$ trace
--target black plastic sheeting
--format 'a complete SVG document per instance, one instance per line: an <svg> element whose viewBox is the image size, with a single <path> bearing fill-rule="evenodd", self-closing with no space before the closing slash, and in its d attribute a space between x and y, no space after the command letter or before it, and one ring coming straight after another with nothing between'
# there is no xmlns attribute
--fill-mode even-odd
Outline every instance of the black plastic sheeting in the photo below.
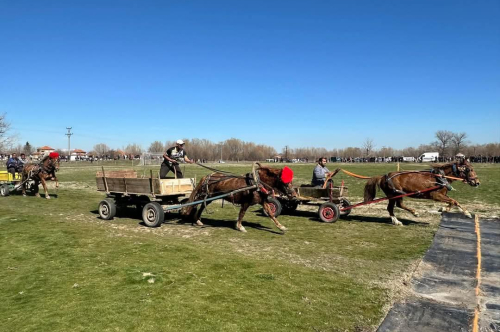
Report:
<svg viewBox="0 0 500 332"><path fill-rule="evenodd" d="M395 304L379 327L378 332L413 332L472 331L474 312L479 303L480 308L479 325L480 331L500 332L500 219L480 219L482 264L480 289L481 293L479 298L475 295L477 260L477 240L474 219L467 218L461 214L445 213L430 249L424 257L412 281L413 295L404 302Z"/></svg>

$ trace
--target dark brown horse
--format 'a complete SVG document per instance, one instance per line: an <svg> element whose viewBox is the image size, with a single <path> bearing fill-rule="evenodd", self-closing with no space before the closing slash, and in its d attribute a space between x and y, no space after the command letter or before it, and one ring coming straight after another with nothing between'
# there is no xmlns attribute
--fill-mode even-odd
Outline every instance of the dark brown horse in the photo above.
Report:
<svg viewBox="0 0 500 332"><path fill-rule="evenodd" d="M58 181L55 175L55 171L59 170L59 157L55 154L51 154L43 159L40 164L26 164L23 169L22 176L22 192L23 196L26 196L26 188L28 184L28 180L33 180L34 184L33 188L36 196L40 198L39 189L39 184L41 183L44 189L45 193L45 198L50 200L50 196L48 193L46 182L48 180L52 180L56 182L56 188L58 188Z"/></svg>
<svg viewBox="0 0 500 332"><path fill-rule="evenodd" d="M375 197L377 185L383 190L387 197L391 198L402 194L415 192L419 191L430 190L409 197L413 198L428 199L448 203L446 211L450 211L452 206L458 207L467 217L472 218L471 214L455 200L447 196L449 188L448 184L458 179L474 187L480 186L480 182L476 174L471 165L464 160L456 162L434 166L432 170L428 171L414 171L392 172L388 174L369 179L365 186L364 197L365 202L372 201ZM394 215L394 205L411 213L415 216L419 216L417 212L403 204L403 197L394 199L390 199L387 207L391 220L394 225L403 225ZM428 189L438 186L439 187L433 190ZM442 207L441 211L445 210Z"/></svg>
<svg viewBox="0 0 500 332"><path fill-rule="evenodd" d="M243 232L247 232L242 225L242 220L249 206L257 204L261 204L269 217L273 220L277 228L283 231L287 230L285 226L281 225L275 217L267 200L274 190L277 193L283 193L291 199L294 199L297 195L292 186L293 172L287 167L280 169L271 168L262 166L258 162L253 167L257 166L253 173L249 173L244 176L233 175L229 173L217 172L203 177L190 195L189 202L207 199L232 192L234 193L223 199L241 206L236 225L236 229ZM199 207L191 206L184 208L183 213L186 216L190 216L197 225L203 225L201 221L201 214L205 208L210 202L199 204ZM254 184L256 187L237 192L234 191L253 186Z"/></svg>

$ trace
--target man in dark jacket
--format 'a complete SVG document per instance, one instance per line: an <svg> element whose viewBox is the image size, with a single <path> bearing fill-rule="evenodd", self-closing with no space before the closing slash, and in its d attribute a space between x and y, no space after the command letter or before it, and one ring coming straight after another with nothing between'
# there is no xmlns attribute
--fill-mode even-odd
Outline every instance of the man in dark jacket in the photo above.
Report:
<svg viewBox="0 0 500 332"><path fill-rule="evenodd" d="M7 168L8 172L12 174L12 175L14 178L15 172L21 172L23 168L23 165L19 160L16 153L13 153L11 157L11 158L8 159L7 164Z"/></svg>

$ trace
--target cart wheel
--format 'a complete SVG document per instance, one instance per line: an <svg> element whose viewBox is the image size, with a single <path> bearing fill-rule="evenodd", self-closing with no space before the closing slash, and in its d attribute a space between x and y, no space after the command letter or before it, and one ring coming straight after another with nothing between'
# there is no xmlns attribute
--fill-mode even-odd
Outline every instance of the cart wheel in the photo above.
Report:
<svg viewBox="0 0 500 332"><path fill-rule="evenodd" d="M341 200L341 204L340 204L342 208L347 207L351 205L350 201L344 198L342 199ZM340 212L340 217L345 217L349 215L351 213L352 209L347 209L349 210L341 211Z"/></svg>
<svg viewBox="0 0 500 332"><path fill-rule="evenodd" d="M274 217L277 217L281 214L282 210L282 206L278 199L272 197L268 197L267 200L268 204L269 204ZM265 210L266 209L263 209L263 213L267 216L269 216Z"/></svg>
<svg viewBox="0 0 500 332"><path fill-rule="evenodd" d="M7 184L2 184L4 185L0 185L0 196L9 196L10 192L9 185Z"/></svg>
<svg viewBox="0 0 500 332"><path fill-rule="evenodd" d="M159 203L157 202L150 202L145 205L142 212L142 218L147 227L157 227L161 225L161 224L164 220L164 213L163 209Z"/></svg>
<svg viewBox="0 0 500 332"><path fill-rule="evenodd" d="M115 201L111 198L106 198L99 203L98 211L101 218L101 219L105 220L109 220L113 219L116 214L116 210L117 210Z"/></svg>
<svg viewBox="0 0 500 332"><path fill-rule="evenodd" d="M319 207L318 213L321 220L326 223L332 223L336 222L339 218L340 214L339 209L336 204L328 202L323 204Z"/></svg>

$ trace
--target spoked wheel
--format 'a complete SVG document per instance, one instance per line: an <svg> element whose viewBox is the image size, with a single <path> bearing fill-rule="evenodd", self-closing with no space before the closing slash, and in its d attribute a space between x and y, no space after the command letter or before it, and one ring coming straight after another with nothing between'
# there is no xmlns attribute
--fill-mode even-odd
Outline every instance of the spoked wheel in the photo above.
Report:
<svg viewBox="0 0 500 332"><path fill-rule="evenodd" d="M326 223L333 223L335 222L339 219L340 215L339 209L336 204L328 202L323 204L319 207L318 213L321 220Z"/></svg>
<svg viewBox="0 0 500 332"><path fill-rule="evenodd" d="M9 185L7 184L2 184L4 185L0 185L0 196L9 196L10 192Z"/></svg>
<svg viewBox="0 0 500 332"><path fill-rule="evenodd" d="M267 201L270 207L272 213L275 218L279 216L280 215L282 211L282 206L278 199L272 197L268 197ZM267 210L263 209L263 213L267 216L269 216L266 211Z"/></svg>
<svg viewBox="0 0 500 332"><path fill-rule="evenodd" d="M146 226L151 227L157 227L161 225L163 223L164 219L164 213L163 209L159 203L157 202L150 202L145 205L142 212L142 218Z"/></svg>
<svg viewBox="0 0 500 332"><path fill-rule="evenodd" d="M343 208L347 207L351 205L350 201L344 198L341 201L341 207ZM352 209L347 209L349 210L340 211L340 217L345 217L347 216L351 213Z"/></svg>
<svg viewBox="0 0 500 332"><path fill-rule="evenodd" d="M109 220L113 219L116 214L116 204L114 200L110 198L106 198L99 203L98 211L101 218L105 220Z"/></svg>

